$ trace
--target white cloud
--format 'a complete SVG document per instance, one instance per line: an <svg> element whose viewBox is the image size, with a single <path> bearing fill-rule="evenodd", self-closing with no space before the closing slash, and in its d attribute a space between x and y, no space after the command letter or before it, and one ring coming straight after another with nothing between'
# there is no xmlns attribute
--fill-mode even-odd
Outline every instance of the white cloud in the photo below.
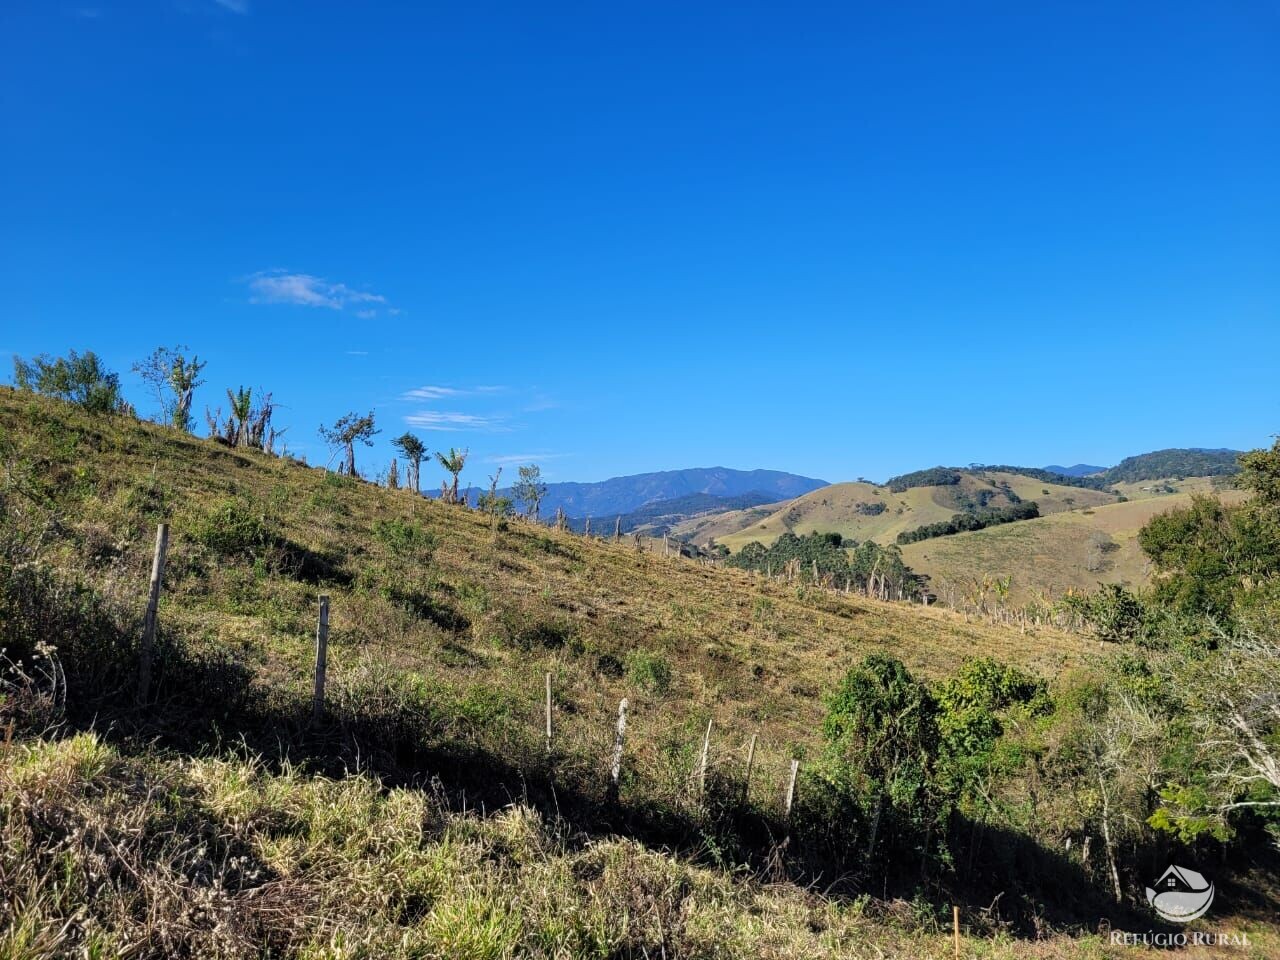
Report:
<svg viewBox="0 0 1280 960"><path fill-rule="evenodd" d="M407 391L402 399L433 400L465 395L467 391L452 387L433 385L427 385Z"/></svg>
<svg viewBox="0 0 1280 960"><path fill-rule="evenodd" d="M500 465L522 464L535 463L572 456L567 453L528 453L524 454L512 454L487 457L485 462Z"/></svg>
<svg viewBox="0 0 1280 960"><path fill-rule="evenodd" d="M342 283L335 283L309 274L268 271L255 274L247 280L251 293L250 302L261 304L289 304L327 308L340 311L352 306L363 305L356 315L367 318L376 315L376 308L368 305L386 305L386 298L378 294L354 289Z"/></svg>
<svg viewBox="0 0 1280 960"><path fill-rule="evenodd" d="M406 423L424 430L447 432L471 431L488 432L507 431L501 417L454 412L424 410L408 414L404 419Z"/></svg>
<svg viewBox="0 0 1280 960"><path fill-rule="evenodd" d="M367 356L369 351L362 350L348 350L344 352L350 356Z"/></svg>
<svg viewBox="0 0 1280 960"><path fill-rule="evenodd" d="M225 9L238 14L247 14L249 10L249 5L248 0L213 0L217 5Z"/></svg>

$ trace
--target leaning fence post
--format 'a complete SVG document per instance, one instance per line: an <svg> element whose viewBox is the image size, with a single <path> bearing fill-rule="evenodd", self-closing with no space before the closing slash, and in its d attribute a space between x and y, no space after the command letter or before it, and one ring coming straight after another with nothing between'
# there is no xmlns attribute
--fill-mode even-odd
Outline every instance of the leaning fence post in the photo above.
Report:
<svg viewBox="0 0 1280 960"><path fill-rule="evenodd" d="M786 796L785 809L786 820L790 821L793 805L796 784L799 766L799 760L794 758L791 762L790 778Z"/></svg>
<svg viewBox="0 0 1280 960"><path fill-rule="evenodd" d="M709 756L710 741L713 723L713 719L709 719L704 737L699 768L699 792L701 797L705 799L706 791L706 778Z"/></svg>
<svg viewBox="0 0 1280 960"><path fill-rule="evenodd" d="M757 741L757 733L751 735L748 751L744 781L743 792L743 804L747 803L749 799L749 791L753 765Z"/></svg>
<svg viewBox="0 0 1280 960"><path fill-rule="evenodd" d="M546 750L549 755L552 747L552 675L548 671L545 676L545 731Z"/></svg>
<svg viewBox="0 0 1280 960"><path fill-rule="evenodd" d="M145 703L148 697L151 678L153 653L158 616L158 607L168 542L169 528L167 523L160 523L157 529L152 568L150 576L148 600L144 620L140 654L137 697L139 703Z"/></svg>
<svg viewBox="0 0 1280 960"><path fill-rule="evenodd" d="M329 595L320 595L319 600L319 609L315 653L315 672L312 717L313 723L319 723L323 714L324 707L327 661L327 649L329 618Z"/></svg>
<svg viewBox="0 0 1280 960"><path fill-rule="evenodd" d="M624 697L620 700L612 759L609 790L611 799L616 800L618 796L625 734L627 719L628 700Z"/></svg>

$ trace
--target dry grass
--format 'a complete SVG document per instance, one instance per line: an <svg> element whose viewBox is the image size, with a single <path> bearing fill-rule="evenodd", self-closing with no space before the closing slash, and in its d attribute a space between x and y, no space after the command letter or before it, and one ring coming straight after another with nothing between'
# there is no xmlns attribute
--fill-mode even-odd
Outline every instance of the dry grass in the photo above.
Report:
<svg viewBox="0 0 1280 960"><path fill-rule="evenodd" d="M273 774L252 759L127 758L89 733L63 740L7 744L0 753L0 958L160 957L437 958L441 960L499 960L516 957L575 958L947 958L953 948L944 924L907 904L838 901L786 884L769 884L684 863L625 839L590 840L518 804L484 815L450 809L424 791L386 788L365 775L332 780L287 769ZM1027 942L996 933L962 939L964 957L1138 957L1155 953L1108 945L1102 935ZM1257 945L1234 956L1272 957L1279 943L1267 926L1236 923Z"/></svg>
<svg viewBox="0 0 1280 960"><path fill-rule="evenodd" d="M1026 601L1042 595L1060 596L1070 588L1087 591L1095 589L1099 583L1117 583L1136 588L1148 584L1151 572L1137 541L1138 532L1154 516L1190 502L1192 492L1208 492L1207 478L1182 482L1187 491L1068 511L1035 519L914 543L903 547L904 560L912 568L931 577L936 590L941 583L962 584L988 577L1012 577L1010 595L1014 602ZM1244 495L1238 490L1225 490L1218 493L1228 502L1238 502Z"/></svg>

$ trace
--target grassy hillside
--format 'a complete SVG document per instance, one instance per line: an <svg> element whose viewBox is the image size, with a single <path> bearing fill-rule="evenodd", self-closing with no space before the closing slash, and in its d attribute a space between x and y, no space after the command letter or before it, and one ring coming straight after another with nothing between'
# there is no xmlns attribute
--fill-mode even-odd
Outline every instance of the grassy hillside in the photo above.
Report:
<svg viewBox="0 0 1280 960"><path fill-rule="evenodd" d="M904 561L918 572L930 575L935 592L949 584L958 586L985 577L1012 577L1011 597L1016 603L1044 594L1059 596L1069 588L1092 590L1100 583L1115 583L1136 586L1148 583L1150 570L1136 540L1138 531L1155 515L1189 502L1193 493L1210 491L1214 486L1207 477L1180 482L1170 482L1178 491L1168 495L1134 489L1141 499L1077 509L1035 519L910 544L902 547ZM1238 491L1226 490L1220 493L1226 501L1238 501L1242 496Z"/></svg>
<svg viewBox="0 0 1280 960"><path fill-rule="evenodd" d="M987 508L1006 507L1015 501L1007 494L1011 492L1022 501L1035 500L1042 514L1115 502L1116 497L1106 492L1049 483L1013 473L964 471L956 484L911 487L895 494L886 486L863 483L843 483L826 487L786 503L764 518L748 517L744 511L736 516L747 524L733 531L709 524L696 533L700 544L712 537L735 552L754 540L767 545L787 530L800 535L816 532L837 532L848 538L892 544L898 533L949 519L953 515L981 502Z"/></svg>
<svg viewBox="0 0 1280 960"><path fill-rule="evenodd" d="M538 744L546 672L552 672L559 738L603 757L619 697L630 696L635 747L641 756L674 739L692 746L709 716L725 734L717 748L737 752L751 733L760 733L759 770L777 783L789 757L816 744L823 694L862 653L886 649L926 676L942 675L982 650L1050 673L1085 647L1080 639L1060 634L1016 635L943 612L798 591L739 572L637 550L628 539L616 544L516 522L495 534L481 514L340 477L287 460L241 451L133 420L94 418L58 402L0 391L0 432L4 458L54 525L67 533L44 546L42 560L97 587L135 613L142 605L156 521L169 520L173 532L159 619L166 631L201 650L232 658L247 683L285 701L303 701L309 693L317 596L331 595L330 678L336 696L355 701L385 687L441 742L476 741L501 752L509 739Z"/></svg>
<svg viewBox="0 0 1280 960"><path fill-rule="evenodd" d="M1051 630L972 625L945 611L849 598L651 552L476 513L128 419L99 417L38 397L0 392L1 515L0 646L51 639L68 667L64 682L37 657L0 673L0 956L601 957L949 956L944 893L842 889L840 861L816 860L833 821L815 801L820 783L803 778L790 824L781 812L790 761L818 753L824 695L864 652L886 651L926 678L950 673L974 654L988 653L1048 675L1085 659L1092 644ZM1001 889L960 892L973 949L991 957L1109 955L1103 937L1015 939L1012 931L1043 930L1039 894L1005 896L999 915L983 909ZM173 529L160 610L159 662L149 703L133 704L137 636L156 523L164 519ZM1050 850L993 831L988 850L1041 861L1046 876L1075 877L1069 902L1052 902L1067 924L1098 917L1088 876ZM309 723L316 601L331 597L328 701L320 723ZM619 796L604 789L619 698L631 705ZM546 751L542 714L545 674L552 674L554 742ZM713 722L706 789L693 777L708 719ZM13 678L54 676L42 700ZM753 777L745 779L745 745L758 735Z"/></svg>

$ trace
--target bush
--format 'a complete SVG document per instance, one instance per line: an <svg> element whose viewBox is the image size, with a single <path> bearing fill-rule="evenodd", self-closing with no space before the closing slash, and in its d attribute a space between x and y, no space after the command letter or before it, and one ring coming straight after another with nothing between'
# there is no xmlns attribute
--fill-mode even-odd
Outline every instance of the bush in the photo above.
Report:
<svg viewBox="0 0 1280 960"><path fill-rule="evenodd" d="M199 518L192 528L192 538L223 558L245 560L252 563L264 557L278 539L268 526L265 518L253 512L247 503L239 499L232 498L221 501L208 513Z"/></svg>
<svg viewBox="0 0 1280 960"><path fill-rule="evenodd" d="M670 664L662 656L645 651L633 650L626 656L627 677L635 686L652 694L661 696L667 692L671 684L673 673Z"/></svg>
<svg viewBox="0 0 1280 960"><path fill-rule="evenodd" d="M14 382L18 388L74 403L93 413L113 413L128 412L130 408L121 395L119 376L105 368L94 352L90 351L80 354L73 350L65 357L54 358L43 354L28 361L14 356Z"/></svg>

